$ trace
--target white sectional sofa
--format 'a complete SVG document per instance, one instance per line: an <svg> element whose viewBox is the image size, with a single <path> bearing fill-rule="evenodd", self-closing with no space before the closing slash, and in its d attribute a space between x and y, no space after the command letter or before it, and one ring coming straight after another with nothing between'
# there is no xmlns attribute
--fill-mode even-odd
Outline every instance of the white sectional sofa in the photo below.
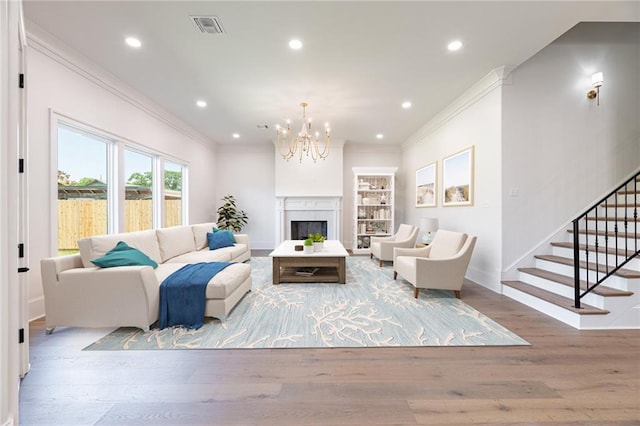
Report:
<svg viewBox="0 0 640 426"><path fill-rule="evenodd" d="M56 326L99 327L137 327L146 331L158 319L160 282L187 263L223 261L236 262L213 277L207 286L205 316L223 318L251 288L251 269L249 264L242 263L250 258L250 243L247 234L235 234L235 246L209 250L207 232L211 232L216 223L201 224L85 238L78 241L80 254L50 258L41 260L41 268L45 301L45 309L47 333L51 333ZM159 264L156 270L150 266L121 266L109 268L97 268L90 261L100 257L115 247L120 240L144 253Z"/></svg>

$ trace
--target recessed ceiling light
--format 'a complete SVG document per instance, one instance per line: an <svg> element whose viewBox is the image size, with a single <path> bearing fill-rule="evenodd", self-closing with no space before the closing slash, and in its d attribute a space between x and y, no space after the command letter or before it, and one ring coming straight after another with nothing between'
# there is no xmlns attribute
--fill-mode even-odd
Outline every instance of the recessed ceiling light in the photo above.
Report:
<svg viewBox="0 0 640 426"><path fill-rule="evenodd" d="M463 45L461 41L457 40L449 43L447 47L448 47L448 50L452 51L456 51L460 49L461 49L462 45Z"/></svg>
<svg viewBox="0 0 640 426"><path fill-rule="evenodd" d="M241 136L237 133L233 133L232 137L235 139L241 138L239 137Z"/></svg>
<svg viewBox="0 0 640 426"><path fill-rule="evenodd" d="M408 101L404 101L406 102L403 102L401 106L402 106L402 108L406 109L411 108L412 104L412 103Z"/></svg>
<svg viewBox="0 0 640 426"><path fill-rule="evenodd" d="M376 137L378 139L383 139L384 137L384 135L382 134L377 134Z"/></svg>
<svg viewBox="0 0 640 426"><path fill-rule="evenodd" d="M198 107L203 108L207 106L207 102L203 100L198 100L196 103Z"/></svg>
<svg viewBox="0 0 640 426"><path fill-rule="evenodd" d="M125 40L126 44L132 47L136 48L140 48L142 44L140 40L134 37L127 37Z"/></svg>
<svg viewBox="0 0 640 426"><path fill-rule="evenodd" d="M302 48L302 43L300 40L296 39L293 39L289 41L289 47L294 50L298 50Z"/></svg>

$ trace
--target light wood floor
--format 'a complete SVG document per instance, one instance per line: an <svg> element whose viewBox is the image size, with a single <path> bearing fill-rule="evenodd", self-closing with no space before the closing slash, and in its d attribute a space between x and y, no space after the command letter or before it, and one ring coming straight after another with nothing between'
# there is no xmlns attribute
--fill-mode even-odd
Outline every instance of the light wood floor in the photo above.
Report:
<svg viewBox="0 0 640 426"><path fill-rule="evenodd" d="M319 349L136 351L92 352L80 350L110 330L59 328L53 335L45 336L43 320L33 322L30 329L31 371L23 381L20 393L21 424L78 425L108 424L147 425L320 425L507 424L537 425L560 424L583 425L640 425L640 331L578 331L509 299L468 281L463 288L462 299L530 342L526 347L393 348L371 349Z"/></svg>

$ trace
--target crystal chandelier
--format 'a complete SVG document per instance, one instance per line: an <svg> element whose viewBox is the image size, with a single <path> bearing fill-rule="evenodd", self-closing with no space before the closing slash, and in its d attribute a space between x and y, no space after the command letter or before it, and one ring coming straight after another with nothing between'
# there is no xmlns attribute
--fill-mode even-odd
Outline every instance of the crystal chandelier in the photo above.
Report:
<svg viewBox="0 0 640 426"><path fill-rule="evenodd" d="M327 157L329 152L330 138L330 131L329 124L325 122L324 131L324 142L320 143L320 136L319 132L312 133L312 120L306 118L306 107L309 105L305 102L301 102L302 111L302 124L300 132L294 135L290 128L290 120L287 120L287 125L285 129L276 124L277 138L277 142L282 158L288 160L297 155L302 163L303 154L312 158L315 162L318 158L323 159Z"/></svg>

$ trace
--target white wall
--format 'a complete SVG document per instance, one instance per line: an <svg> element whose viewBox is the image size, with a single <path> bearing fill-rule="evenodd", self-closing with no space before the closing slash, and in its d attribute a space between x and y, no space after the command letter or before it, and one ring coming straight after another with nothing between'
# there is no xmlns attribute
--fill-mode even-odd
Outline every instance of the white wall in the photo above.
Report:
<svg viewBox="0 0 640 426"><path fill-rule="evenodd" d="M189 131L187 126L155 110L155 106L113 78L91 64L85 62L60 46L55 45L35 28L31 31L27 22L30 47L27 52L27 63L29 134L29 157L27 165L30 176L30 240L27 246L32 260L29 289L30 319L44 315L43 295L40 276L39 259L55 255L55 213L56 207L51 201L51 190L55 187L56 171L51 169L52 148L50 144L50 110L102 130L185 161L189 166L189 223L195 223L210 220L216 206L215 174L216 156L214 150L205 146L206 140Z"/></svg>
<svg viewBox="0 0 640 426"><path fill-rule="evenodd" d="M481 80L403 144L403 168L405 179L404 221L418 226L422 217L434 217L439 219L441 229L463 232L477 236L477 241L466 276L477 283L497 291L500 284L501 236L501 184L500 175L501 153L501 92L505 70L494 70ZM474 146L474 206L442 207L442 159L471 146ZM415 170L437 160L437 207L415 207Z"/></svg>
<svg viewBox="0 0 640 426"><path fill-rule="evenodd" d="M259 145L239 146L219 145L217 153L218 157L215 167L216 197L216 208L222 204L221 199L225 194L232 194L236 199L238 208L245 211L249 218L248 223L242 232L249 234L252 249L273 249L275 238L275 179L274 146L270 144ZM217 218L214 210L212 220L216 222Z"/></svg>
<svg viewBox="0 0 640 426"><path fill-rule="evenodd" d="M249 217L248 226L243 230L250 235L252 248L259 249L273 249L275 240L276 178L277 173L293 182L298 182L293 195L304 196L343 196L343 241L346 247L350 247L351 238L353 203L352 166L401 166L402 153L397 147L361 144L345 144L343 149L341 142L339 146L333 146L329 157L314 164L305 159L301 167L298 162L283 160L272 145L231 146L220 145L217 152L216 173L217 205L220 205L219 199L227 193L233 194L237 199L239 208L246 211ZM303 185L298 184L302 179L298 173L312 175L313 179ZM399 189L400 203L402 199L402 178L397 177L396 185ZM334 181L336 176L340 177L340 190L336 189ZM342 167L336 171L336 163ZM401 210L402 204L397 204Z"/></svg>
<svg viewBox="0 0 640 426"><path fill-rule="evenodd" d="M344 148L343 193L343 230L342 235L343 245L347 248L352 248L354 238L353 229L355 213L354 194L354 182L353 167L398 167L395 178L395 217L396 231L398 224L403 223L404 192L405 182L402 166L402 152L397 145L361 144L347 143Z"/></svg>
<svg viewBox="0 0 640 426"><path fill-rule="evenodd" d="M276 197L291 196L328 196L339 197L343 195L343 149L344 141L331 140L329 155L324 159L319 159L315 162L304 154L301 161L296 157L286 160L282 159L280 152L274 148L275 170L275 193Z"/></svg>
<svg viewBox="0 0 640 426"><path fill-rule="evenodd" d="M511 75L513 85L504 87L503 102L503 192L503 266L507 268L549 235L562 227L640 166L640 23L581 23L517 68ZM600 106L585 97L591 82L591 73L603 71L605 82L601 89Z"/></svg>

